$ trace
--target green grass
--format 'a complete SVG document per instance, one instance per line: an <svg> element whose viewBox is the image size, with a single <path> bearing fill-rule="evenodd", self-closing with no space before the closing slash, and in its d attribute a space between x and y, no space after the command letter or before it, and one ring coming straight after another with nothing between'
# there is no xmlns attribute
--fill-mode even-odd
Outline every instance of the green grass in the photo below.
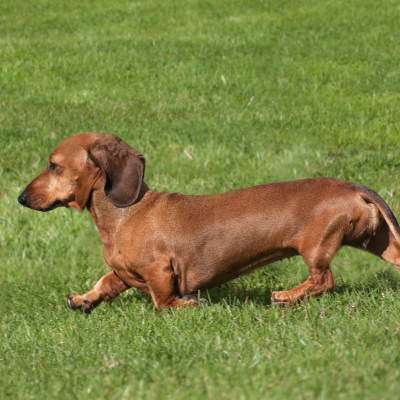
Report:
<svg viewBox="0 0 400 400"><path fill-rule="evenodd" d="M308 274L300 258L280 263L209 292L212 308L156 313L150 299L133 289L111 305L102 304L90 317L66 309L65 295L85 292L108 270L101 256L101 243L89 214L63 209L44 214L22 208L16 200L26 184L44 168L48 155L61 140L80 131L100 130L115 133L146 155L146 181L152 189L201 194L215 193L277 180L322 176L331 176L366 184L383 196L395 213L399 214L400 179L397 152L400 145L400 67L399 1L343 0L301 0L297 1L209 0L98 1L2 0L0 8L0 398L27 399L173 399L180 398L205 399L394 399L400 391L400 281L393 267L368 254L344 248L331 264L337 284L334 293L290 309L270 308L269 292L294 286Z"/></svg>

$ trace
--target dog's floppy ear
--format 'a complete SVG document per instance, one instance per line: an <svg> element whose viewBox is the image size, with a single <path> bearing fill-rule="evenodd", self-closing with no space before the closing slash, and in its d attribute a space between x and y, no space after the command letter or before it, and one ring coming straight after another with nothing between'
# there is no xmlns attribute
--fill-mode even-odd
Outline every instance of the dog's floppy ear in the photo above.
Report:
<svg viewBox="0 0 400 400"><path fill-rule="evenodd" d="M120 208L127 207L133 204L137 200L143 180L145 168L145 159L141 153L125 144L114 140L106 140L102 139L97 141L89 150L89 157L100 167L103 172L105 181L104 189L107 197L111 203Z"/></svg>

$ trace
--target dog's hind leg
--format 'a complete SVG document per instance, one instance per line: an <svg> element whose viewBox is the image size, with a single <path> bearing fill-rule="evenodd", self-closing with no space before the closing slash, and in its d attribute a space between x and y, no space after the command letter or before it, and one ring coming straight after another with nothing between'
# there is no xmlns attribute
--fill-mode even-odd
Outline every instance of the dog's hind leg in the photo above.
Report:
<svg viewBox="0 0 400 400"><path fill-rule="evenodd" d="M311 296L317 296L332 290L334 286L334 282L331 270L329 265L324 268L309 268L309 276L307 280L291 290L285 291L274 291L271 295L271 299L274 305L289 305Z"/></svg>
<svg viewBox="0 0 400 400"><path fill-rule="evenodd" d="M69 295L67 298L67 305L71 310L75 310L79 309L84 312L89 313L103 301L108 302L117 297L123 292L131 287L121 280L116 273L112 271L103 276L93 287L91 290L83 295Z"/></svg>
<svg viewBox="0 0 400 400"><path fill-rule="evenodd" d="M312 296L318 296L333 289L334 283L332 272L330 268L330 263L332 259L341 246L343 238L343 224L339 217L336 221L332 219L330 224L324 232L313 231L302 233L302 241L294 239L290 245L296 248L306 263L309 267L309 276L307 280L291 290L285 291L272 291L271 298L274 305L289 305Z"/></svg>

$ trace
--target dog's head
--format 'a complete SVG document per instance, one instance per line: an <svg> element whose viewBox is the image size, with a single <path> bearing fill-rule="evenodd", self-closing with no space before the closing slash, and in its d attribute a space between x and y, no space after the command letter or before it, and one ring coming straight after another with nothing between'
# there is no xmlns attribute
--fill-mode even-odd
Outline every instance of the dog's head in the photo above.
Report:
<svg viewBox="0 0 400 400"><path fill-rule="evenodd" d="M143 180L145 168L145 160L142 154L114 135L96 133L80 133L69 138L60 143L50 155L48 163L43 172L32 181L18 198L19 203L37 211L49 211L58 207L74 207L80 211L84 211L92 191L97 185L102 185L109 201L118 207L127 207L135 203L139 195Z"/></svg>

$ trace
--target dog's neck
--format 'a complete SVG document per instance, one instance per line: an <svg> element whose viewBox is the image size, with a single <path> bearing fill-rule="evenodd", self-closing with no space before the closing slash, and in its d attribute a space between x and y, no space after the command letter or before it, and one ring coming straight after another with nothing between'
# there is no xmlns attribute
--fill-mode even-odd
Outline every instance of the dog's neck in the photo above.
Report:
<svg viewBox="0 0 400 400"><path fill-rule="evenodd" d="M86 207L91 215L99 232L100 237L104 246L112 244L112 236L116 231L120 221L133 214L141 208L141 204L144 200L146 193L150 191L148 186L143 180L138 198L134 204L125 208L121 208L117 207L109 201L105 193L103 186L94 188L91 196Z"/></svg>

